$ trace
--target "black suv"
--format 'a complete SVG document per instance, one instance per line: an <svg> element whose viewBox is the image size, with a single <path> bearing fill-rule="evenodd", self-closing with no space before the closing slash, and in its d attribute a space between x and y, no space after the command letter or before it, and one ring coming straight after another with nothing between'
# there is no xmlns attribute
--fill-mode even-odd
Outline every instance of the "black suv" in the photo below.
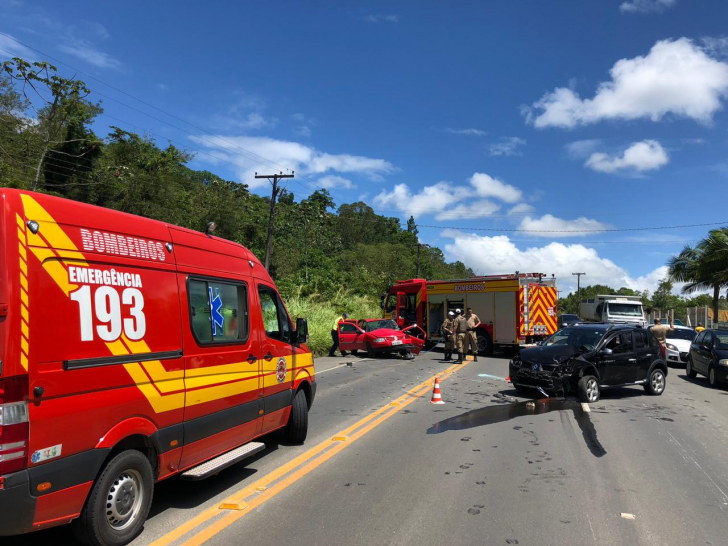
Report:
<svg viewBox="0 0 728 546"><path fill-rule="evenodd" d="M661 395L666 387L667 366L658 342L648 330L628 325L592 324L577 324L560 330L543 342L541 346L523 350L509 362L510 380L517 390L540 388L548 392L565 395L576 392L582 402L595 402L599 400L601 388L629 385L642 385L648 394Z"/></svg>

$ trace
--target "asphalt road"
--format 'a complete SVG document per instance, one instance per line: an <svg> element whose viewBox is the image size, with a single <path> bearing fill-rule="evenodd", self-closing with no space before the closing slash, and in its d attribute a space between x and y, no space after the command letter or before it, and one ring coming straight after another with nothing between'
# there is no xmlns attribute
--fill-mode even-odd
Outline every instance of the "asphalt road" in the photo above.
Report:
<svg viewBox="0 0 728 546"><path fill-rule="evenodd" d="M704 378L688 379L682 370L671 368L664 396L648 397L640 387L604 391L602 400L585 411L577 401L550 399L529 404L505 382L507 357L484 358L457 368L440 360L437 351L406 361L398 359L317 358L319 390L310 417L310 431L305 446L284 446L279 434L266 438L267 451L204 482L167 481L158 485L150 519L135 545L193 544L238 545L246 538L271 544L401 544L642 545L725 544L728 527L728 391L709 388ZM66 529L54 529L16 539L3 540L3 545L72 544ZM441 375L443 405L430 404L432 376Z"/></svg>

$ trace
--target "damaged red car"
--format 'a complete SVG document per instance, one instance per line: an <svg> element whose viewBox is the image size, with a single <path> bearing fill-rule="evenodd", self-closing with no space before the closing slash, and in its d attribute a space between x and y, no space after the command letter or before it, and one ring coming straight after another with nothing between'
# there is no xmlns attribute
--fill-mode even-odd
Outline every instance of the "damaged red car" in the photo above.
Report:
<svg viewBox="0 0 728 546"><path fill-rule="evenodd" d="M425 332L416 324L401 331L393 319L361 319L356 324L351 321L339 323L339 346L342 351L349 351L355 354L359 351L365 351L369 357L375 357L384 354L398 354L405 356L412 354L416 355L420 353L424 345Z"/></svg>

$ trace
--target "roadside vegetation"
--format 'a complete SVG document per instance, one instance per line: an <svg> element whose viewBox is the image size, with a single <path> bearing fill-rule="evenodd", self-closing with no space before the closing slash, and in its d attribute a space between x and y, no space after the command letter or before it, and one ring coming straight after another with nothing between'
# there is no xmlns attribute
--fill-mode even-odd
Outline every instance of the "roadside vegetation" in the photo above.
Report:
<svg viewBox="0 0 728 546"><path fill-rule="evenodd" d="M37 191L155 219L201 231L213 220L217 225L216 235L243 244L264 261L271 198L251 193L246 185L224 179L214 173L188 168L194 154L170 144L161 149L153 138L115 126L98 135L104 108L82 81L62 78L52 65L15 59L4 63L0 72L0 186ZM395 280L416 277L418 240L414 218L403 228L398 218L377 215L365 202L337 203L326 190L309 187L310 182L291 183L278 199L270 270L293 316L308 318L312 347L318 355L328 350L331 344L330 331L334 319L344 310L354 318L380 317L379 296ZM440 248L421 246L420 276L428 278L461 278L474 274L460 262L447 263ZM300 189L306 197L297 199L293 191Z"/></svg>

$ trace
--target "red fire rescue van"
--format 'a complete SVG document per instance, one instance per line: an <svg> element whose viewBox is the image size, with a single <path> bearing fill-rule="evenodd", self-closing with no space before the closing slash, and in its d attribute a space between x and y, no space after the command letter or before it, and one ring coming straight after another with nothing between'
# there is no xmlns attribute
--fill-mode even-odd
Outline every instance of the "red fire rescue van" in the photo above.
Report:
<svg viewBox="0 0 728 546"><path fill-rule="evenodd" d="M518 273L505 275L483 276L454 280L428 281L424 279L397 281L383 296L382 304L385 317L395 319L400 327L411 324L419 324L425 331L429 340L439 339L439 330L448 312L459 308L464 312L469 306L481 321L476 331L478 346L480 354L487 355L492 353L494 346L517 348L546 338L557 331L557 295L555 278L535 273Z"/></svg>
<svg viewBox="0 0 728 546"><path fill-rule="evenodd" d="M316 388L312 355L306 345L308 327L304 319L298 319L295 331L274 283L254 255L241 245L164 223L49 196L8 189L0 190L0 517L0 537L72 522L77 536L86 544L123 545L139 534L150 507L154 483L174 475L199 480L264 448L253 439L282 428L290 442L304 442Z"/></svg>

